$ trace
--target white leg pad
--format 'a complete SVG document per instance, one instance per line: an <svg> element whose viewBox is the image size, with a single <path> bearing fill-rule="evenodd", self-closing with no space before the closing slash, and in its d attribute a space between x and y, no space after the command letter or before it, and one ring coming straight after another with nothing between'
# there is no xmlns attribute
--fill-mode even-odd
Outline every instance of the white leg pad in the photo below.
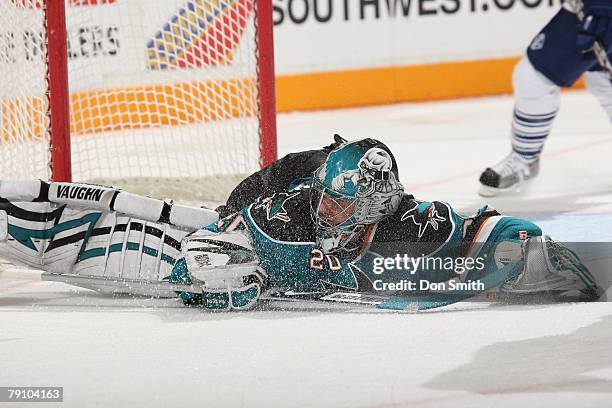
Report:
<svg viewBox="0 0 612 408"><path fill-rule="evenodd" d="M10 202L0 212L0 256L14 263L55 273L114 278L157 280L169 275L176 260L181 257L180 243L189 231L163 223L158 223L130 217L116 212L104 212L71 207L45 202Z"/></svg>

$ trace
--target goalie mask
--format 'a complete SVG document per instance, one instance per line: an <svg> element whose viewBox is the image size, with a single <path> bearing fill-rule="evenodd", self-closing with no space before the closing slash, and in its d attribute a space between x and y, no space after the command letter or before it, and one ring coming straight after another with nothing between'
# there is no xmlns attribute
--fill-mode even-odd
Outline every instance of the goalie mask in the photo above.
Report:
<svg viewBox="0 0 612 408"><path fill-rule="evenodd" d="M323 165L314 172L310 195L311 215L316 226L317 244L326 253L342 250L351 251L358 249L360 243L358 239L368 225L375 224L395 212L399 205L404 190L398 179L398 172L395 160L389 149L381 142L371 139L365 139L355 142L345 143L331 152Z"/></svg>

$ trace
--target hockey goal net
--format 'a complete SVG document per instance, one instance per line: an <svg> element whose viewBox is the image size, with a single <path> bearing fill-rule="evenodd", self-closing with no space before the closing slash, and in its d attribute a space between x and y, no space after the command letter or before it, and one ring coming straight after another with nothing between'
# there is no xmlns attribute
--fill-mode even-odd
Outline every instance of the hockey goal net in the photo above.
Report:
<svg viewBox="0 0 612 408"><path fill-rule="evenodd" d="M34 178L91 182L116 186L154 196L178 196L219 202L246 175L276 158L271 0L0 0L0 179L29 179Z"/></svg>

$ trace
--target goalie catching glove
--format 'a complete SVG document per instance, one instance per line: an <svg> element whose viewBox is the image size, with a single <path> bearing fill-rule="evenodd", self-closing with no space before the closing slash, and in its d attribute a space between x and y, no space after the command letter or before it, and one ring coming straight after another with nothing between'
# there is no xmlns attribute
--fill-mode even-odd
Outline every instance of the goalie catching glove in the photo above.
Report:
<svg viewBox="0 0 612 408"><path fill-rule="evenodd" d="M223 233L214 233L204 230L200 230L184 238L181 246L183 259L179 261L173 270L170 279L173 283L194 284L203 285L202 293L182 292L178 294L186 305L200 305L210 310L242 310L252 308L258 300L267 283L267 276L260 266L248 234L240 231Z"/></svg>

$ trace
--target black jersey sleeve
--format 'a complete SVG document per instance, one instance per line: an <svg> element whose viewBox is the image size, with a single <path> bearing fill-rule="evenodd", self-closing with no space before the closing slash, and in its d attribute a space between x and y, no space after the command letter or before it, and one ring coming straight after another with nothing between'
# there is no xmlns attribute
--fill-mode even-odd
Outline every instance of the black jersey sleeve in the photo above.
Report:
<svg viewBox="0 0 612 408"><path fill-rule="evenodd" d="M310 215L310 208L308 190L303 190L277 193L270 197L264 198L253 204L248 209L250 217L261 233L265 234L268 239L285 242L312 242L315 240L314 233L314 225Z"/></svg>
<svg viewBox="0 0 612 408"><path fill-rule="evenodd" d="M397 212L392 216L379 223L371 248L375 252L385 256L393 256L397 254L406 254L416 257L433 253L457 237L461 236L460 232L462 220L447 203L436 201L431 202L418 200L410 195L405 195Z"/></svg>
<svg viewBox="0 0 612 408"><path fill-rule="evenodd" d="M324 162L331 151L343 140L336 135L334 143L317 150L312 150L289 154L243 180L232 192L226 203L216 209L222 218L239 211L254 202L260 197L270 197L277 193L287 191L292 183L296 180L308 177Z"/></svg>

